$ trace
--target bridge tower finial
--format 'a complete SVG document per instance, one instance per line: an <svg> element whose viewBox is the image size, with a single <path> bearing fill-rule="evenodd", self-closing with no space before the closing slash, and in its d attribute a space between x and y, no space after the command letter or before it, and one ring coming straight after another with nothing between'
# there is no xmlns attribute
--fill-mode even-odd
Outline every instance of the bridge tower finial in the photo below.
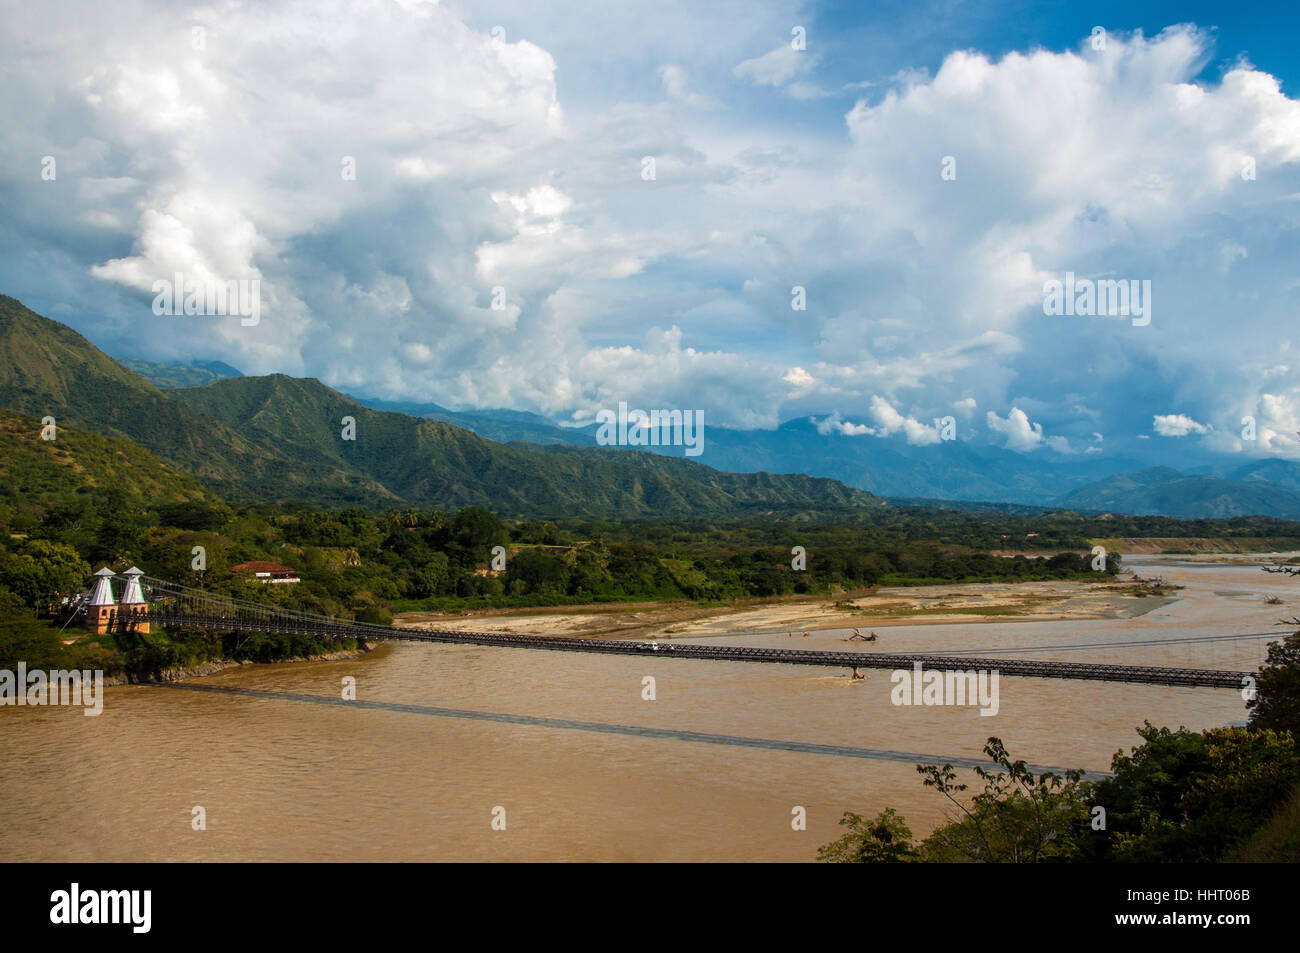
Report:
<svg viewBox="0 0 1300 953"><path fill-rule="evenodd" d="M137 567L133 566L121 574L127 578L127 583L120 602L123 606L145 604L139 580L144 573Z"/></svg>
<svg viewBox="0 0 1300 953"><path fill-rule="evenodd" d="M139 578L145 574L138 567L133 566L121 574L127 578L127 583L120 602L119 616L130 630L148 634L150 629L147 619L148 606L142 592Z"/></svg>
<svg viewBox="0 0 1300 953"><path fill-rule="evenodd" d="M84 628L89 632L100 634L109 633L115 613L116 603L113 594L110 580L116 574L105 565L94 574L96 578L95 587L87 607Z"/></svg>

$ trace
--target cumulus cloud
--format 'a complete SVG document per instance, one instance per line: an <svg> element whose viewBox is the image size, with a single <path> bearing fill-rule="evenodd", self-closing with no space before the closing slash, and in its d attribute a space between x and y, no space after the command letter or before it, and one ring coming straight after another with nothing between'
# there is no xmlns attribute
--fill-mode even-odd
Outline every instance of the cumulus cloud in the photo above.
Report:
<svg viewBox="0 0 1300 953"><path fill-rule="evenodd" d="M877 433L876 429L864 424L857 424L843 419L837 410L826 417L819 420L814 419L818 433L825 435L835 433L847 436L873 435Z"/></svg>
<svg viewBox="0 0 1300 953"><path fill-rule="evenodd" d="M1019 452L1027 452L1038 448L1044 441L1042 424L1031 422L1025 412L1014 406L1006 418L999 417L995 412L989 411L986 415L987 427L1003 437L1003 444L1006 448Z"/></svg>
<svg viewBox="0 0 1300 953"><path fill-rule="evenodd" d="M877 395L873 395L869 412L877 425L877 433L882 436L888 436L901 431L910 445L926 445L939 443L940 437L937 427L924 424L913 417L903 415L885 399Z"/></svg>
<svg viewBox="0 0 1300 953"><path fill-rule="evenodd" d="M1014 366L1019 390L1065 411L1064 393L1090 394L1110 422L1126 416L1126 368L1158 363L1170 377L1226 379L1225 353L1271 353L1287 345L1284 296L1257 283L1281 267L1282 256L1257 237L1252 224L1274 219L1240 173L1245 156L1266 163L1280 180L1266 185L1273 202L1294 191L1300 154L1300 105L1283 95L1275 79L1244 64L1231 69L1216 83L1193 81L1209 49L1205 33L1179 26L1154 37L1112 37L1105 55L1091 51L1014 53L996 62L976 52L950 54L933 78L916 77L902 88L858 103L847 118L855 152L844 194L876 210L873 225L927 263L915 269L932 287L907 287L953 316L946 333L989 326L1013 332L1023 344L1022 355L997 364ZM1042 312L1043 280L1066 271L1151 279L1156 290L1151 334L1120 333L1117 322L1076 318L1046 319ZM1063 147L1080 130L1109 130L1104 141L1143 142L1143 148ZM1247 331L1221 317L1235 311L1273 317ZM940 180L943 156L952 157L956 178ZM1283 224L1288 247L1295 248L1296 230ZM992 404L1011 395L1005 391L983 397ZM1035 438L1022 433L1019 443L1033 446ZM1049 105L1070 100L1068 112Z"/></svg>
<svg viewBox="0 0 1300 953"><path fill-rule="evenodd" d="M1204 80L1211 34L1186 25L1149 36L1111 32L1106 51L1033 49L992 59L975 49L952 52L932 76L917 68L889 77L828 75L837 58L771 44L796 20L786 5L761 5L747 18L649 4L572 13L571 29L527 29L546 20L526 4L506 4L524 26L493 38L493 18L439 3L335 4L199 5L179 20L161 0L130 0L123 10L31 4L1 24L0 194L1 289L117 348L157 359L221 358L249 372L306 373L351 392L464 406L514 406L586 419L611 401L706 409L711 423L761 427L839 407L867 410L830 427L933 444L932 417L1011 405L1009 416L987 415L990 437L1014 449L1094 452L1088 433L1103 428L1116 452L1145 436L1147 408L1176 406L1229 450L1295 454L1300 366L1288 357L1258 368L1245 356L1288 354L1294 308L1294 196L1300 193L1300 107L1267 72L1242 63ZM1042 281L1065 271L1152 280L1155 306L1150 326L1042 314ZM151 282L180 270L191 278L261 278L262 323L158 318L149 312ZM862 96L845 115L813 103L806 123L742 107L762 89L815 100L823 85ZM1242 415L1259 417L1257 441L1235 441ZM57 181L34 178L44 155L58 158ZM794 285L807 289L807 311L790 310ZM943 157L953 157L956 178L941 178ZM191 45L191 26L205 29L203 49ZM655 158L656 177L642 178L644 157Z"/></svg>
<svg viewBox="0 0 1300 953"><path fill-rule="evenodd" d="M1260 395L1257 440L1266 451L1294 457L1300 455L1300 386L1281 393L1264 393Z"/></svg>
<svg viewBox="0 0 1300 953"><path fill-rule="evenodd" d="M924 424L912 416L903 415L886 399L878 395L873 395L868 413L876 426L854 423L843 419L838 411L817 422L818 433L824 434L837 433L847 436L871 435L884 438L901 432L909 444L920 446L938 443L941 439L938 427Z"/></svg>
<svg viewBox="0 0 1300 953"><path fill-rule="evenodd" d="M816 379L803 368L795 366L789 369L782 379L791 386L791 390L787 396L787 400L800 397L812 391L817 385Z"/></svg>
<svg viewBox="0 0 1300 953"><path fill-rule="evenodd" d="M1155 415L1153 419L1153 430L1159 435L1169 437L1182 437L1191 434L1204 434L1209 432L1211 428L1207 425L1198 422L1185 414L1176 414L1172 415Z"/></svg>

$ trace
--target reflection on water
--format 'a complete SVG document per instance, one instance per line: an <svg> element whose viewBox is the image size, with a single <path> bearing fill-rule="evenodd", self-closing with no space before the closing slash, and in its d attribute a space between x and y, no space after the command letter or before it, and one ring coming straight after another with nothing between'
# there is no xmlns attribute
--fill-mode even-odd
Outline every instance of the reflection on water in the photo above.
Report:
<svg viewBox="0 0 1300 953"><path fill-rule="evenodd" d="M943 818L942 798L923 787L914 766L889 756L917 754L979 759L984 738L995 733L1029 763L1105 771L1115 750L1137 743L1134 727L1145 721L1197 729L1241 721L1247 714L1237 691L1030 679L1002 679L999 714L981 718L976 708L894 707L888 671L873 671L856 683L845 672L743 663L581 655L472 646L401 644L356 661L243 667L177 687L128 686L108 689L103 716L88 719L74 709L1 709L0 755L6 771L0 794L0 829L12 860L352 859L357 860L808 860L841 830L836 823L845 809L871 813L894 805L920 835ZM1189 587L1160 612L1129 620L891 627L877 644L882 651L985 649L1005 651L1048 644L1099 646L1036 652L1033 657L1238 669L1257 668L1266 640L1172 643L1178 637L1281 630L1272 624L1295 610L1262 603L1273 592L1288 599L1297 584L1250 569L1162 564L1159 573ZM799 646L847 649L842 633L815 633ZM341 703L341 678L355 675L360 706ZM782 644L783 633L736 636L744 644ZM794 806L807 809L808 831L790 829ZM194 806L206 808L207 831L190 829ZM492 809L505 807L507 830L492 830ZM644 676L655 677L656 700L642 700Z"/></svg>

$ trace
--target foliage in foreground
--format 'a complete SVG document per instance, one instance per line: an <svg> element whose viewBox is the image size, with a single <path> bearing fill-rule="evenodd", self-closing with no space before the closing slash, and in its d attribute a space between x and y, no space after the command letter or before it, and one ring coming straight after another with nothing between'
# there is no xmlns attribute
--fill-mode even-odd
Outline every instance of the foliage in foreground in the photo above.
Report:
<svg viewBox="0 0 1300 953"><path fill-rule="evenodd" d="M975 768L985 787L967 803L960 796L969 786L957 781L953 766L917 765L926 786L934 788L956 807L958 816L915 846L905 822L893 809L887 809L870 821L850 812L839 822L850 830L838 840L819 849L818 860L829 862L1042 862L1074 859L1079 855L1078 831L1087 825L1086 785L1078 771L1034 775L1022 760L1013 760L1000 739L991 736L983 749L996 769Z"/></svg>
<svg viewBox="0 0 1300 953"><path fill-rule="evenodd" d="M1113 776L1093 783L1081 781L1079 772L1033 774L1022 761L1013 761L998 737L989 738L984 750L997 770L975 769L985 788L967 802L961 796L967 789L951 766L917 766L927 785L946 797L957 810L952 818L916 845L903 818L889 808L871 820L847 812L841 822L848 830L841 838L819 849L818 860L829 862L1202 862L1295 859L1300 853L1300 778L1300 635L1298 631L1270 648L1251 707L1253 714L1247 727L1222 727L1199 732L1146 725L1138 730L1143 742L1128 754L1117 752L1112 761Z"/></svg>

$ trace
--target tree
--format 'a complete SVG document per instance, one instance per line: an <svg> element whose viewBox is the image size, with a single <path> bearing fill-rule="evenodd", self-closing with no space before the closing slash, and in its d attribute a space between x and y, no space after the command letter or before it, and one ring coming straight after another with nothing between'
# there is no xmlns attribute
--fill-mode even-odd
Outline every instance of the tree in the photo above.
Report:
<svg viewBox="0 0 1300 953"><path fill-rule="evenodd" d="M200 501L184 501L175 503L159 505L157 509L159 520L159 525L194 531L209 531L219 529L231 520L233 514L229 507L224 504L212 504Z"/></svg>
<svg viewBox="0 0 1300 953"><path fill-rule="evenodd" d="M1257 830L1287 798L1300 779L1300 754L1291 733L1226 727L1208 730L1204 733L1210 758L1210 769L1206 776L1197 780L1181 801L1188 837L1200 848L1200 859L1218 861Z"/></svg>
<svg viewBox="0 0 1300 953"><path fill-rule="evenodd" d="M874 820L868 821L860 815L847 811L838 823L849 831L839 839L819 848L817 860L823 862L848 863L883 863L912 861L917 859L915 849L911 841L912 835L904 820L890 807L877 815Z"/></svg>
<svg viewBox="0 0 1300 953"><path fill-rule="evenodd" d="M486 561L489 557L491 547L495 545L506 545L509 541L509 533L497 517L487 510L477 507L465 507L457 513L451 524L452 535L457 545L475 561Z"/></svg>
<svg viewBox="0 0 1300 953"><path fill-rule="evenodd" d="M391 626L393 622L393 617L382 607L375 605L369 605L360 611L356 617L357 621L364 623L386 626Z"/></svg>
<svg viewBox="0 0 1300 953"><path fill-rule="evenodd" d="M508 576L511 581L520 580L523 585L523 591L536 594L551 593L563 594L567 589L569 578L569 568L566 561L536 549L522 549L513 556L509 565Z"/></svg>
<svg viewBox="0 0 1300 953"><path fill-rule="evenodd" d="M1248 726L1254 729L1272 729L1276 731L1290 731L1300 737L1300 630L1278 643L1271 643L1268 648L1267 660L1260 670L1255 697L1249 700L1246 707L1252 711Z"/></svg>
<svg viewBox="0 0 1300 953"><path fill-rule="evenodd" d="M990 736L983 750L1001 770L974 769L986 786L967 806L957 795L966 790L968 785L955 783L956 774L951 766L917 765L926 786L935 788L959 809L963 817L935 830L922 844L919 853L925 860L945 862L996 862L1029 863L1074 859L1080 853L1076 835L1088 820L1085 798L1089 789L1078 770L1034 775L1023 761L1012 761L1001 740Z"/></svg>
<svg viewBox="0 0 1300 953"><path fill-rule="evenodd" d="M1095 858L1145 862L1215 862L1255 831L1284 800L1300 778L1300 757L1290 732L1223 727L1202 732L1156 728L1148 723L1138 732L1145 742L1128 756L1117 753L1111 765L1115 775L1095 784L1090 802L1107 810L1108 837L1096 841Z"/></svg>
<svg viewBox="0 0 1300 953"><path fill-rule="evenodd" d="M911 843L911 833L902 818L889 808L870 821L848 811L840 821L849 833L819 849L818 860L832 862L1001 862L1030 863L1077 860L1081 854L1081 836L1089 821L1087 797L1090 789L1079 771L1034 775L1023 761L1012 761L1001 740L991 736L983 749L999 770L975 769L986 787L967 804L960 796L968 786L957 782L953 766L917 765L926 787L934 787L959 809L960 816L937 829L917 847Z"/></svg>
<svg viewBox="0 0 1300 953"><path fill-rule="evenodd" d="M120 487L109 486L99 504L100 523L96 533L93 556L115 561L122 560L134 563L139 557L137 552L144 523L139 510L139 504L134 503Z"/></svg>
<svg viewBox="0 0 1300 953"><path fill-rule="evenodd" d="M35 608L46 602L55 600L61 595L79 588L91 572L90 565L84 561L73 547L64 544L37 539L25 541L16 552L0 555L0 587L16 594L30 607Z"/></svg>
<svg viewBox="0 0 1300 953"><path fill-rule="evenodd" d="M1095 859L1109 859L1117 842L1130 841L1142 834L1146 838L1141 849L1153 855L1147 859L1157 860L1175 850L1180 836L1175 822L1181 815L1179 806L1183 795L1196 778L1203 777L1208 769L1210 759L1203 734L1182 728L1176 731L1147 722L1137 731L1144 743L1133 748L1130 756L1118 751L1112 759L1113 777L1101 780L1093 786L1091 804L1105 809L1107 821L1107 835L1092 841Z"/></svg>

